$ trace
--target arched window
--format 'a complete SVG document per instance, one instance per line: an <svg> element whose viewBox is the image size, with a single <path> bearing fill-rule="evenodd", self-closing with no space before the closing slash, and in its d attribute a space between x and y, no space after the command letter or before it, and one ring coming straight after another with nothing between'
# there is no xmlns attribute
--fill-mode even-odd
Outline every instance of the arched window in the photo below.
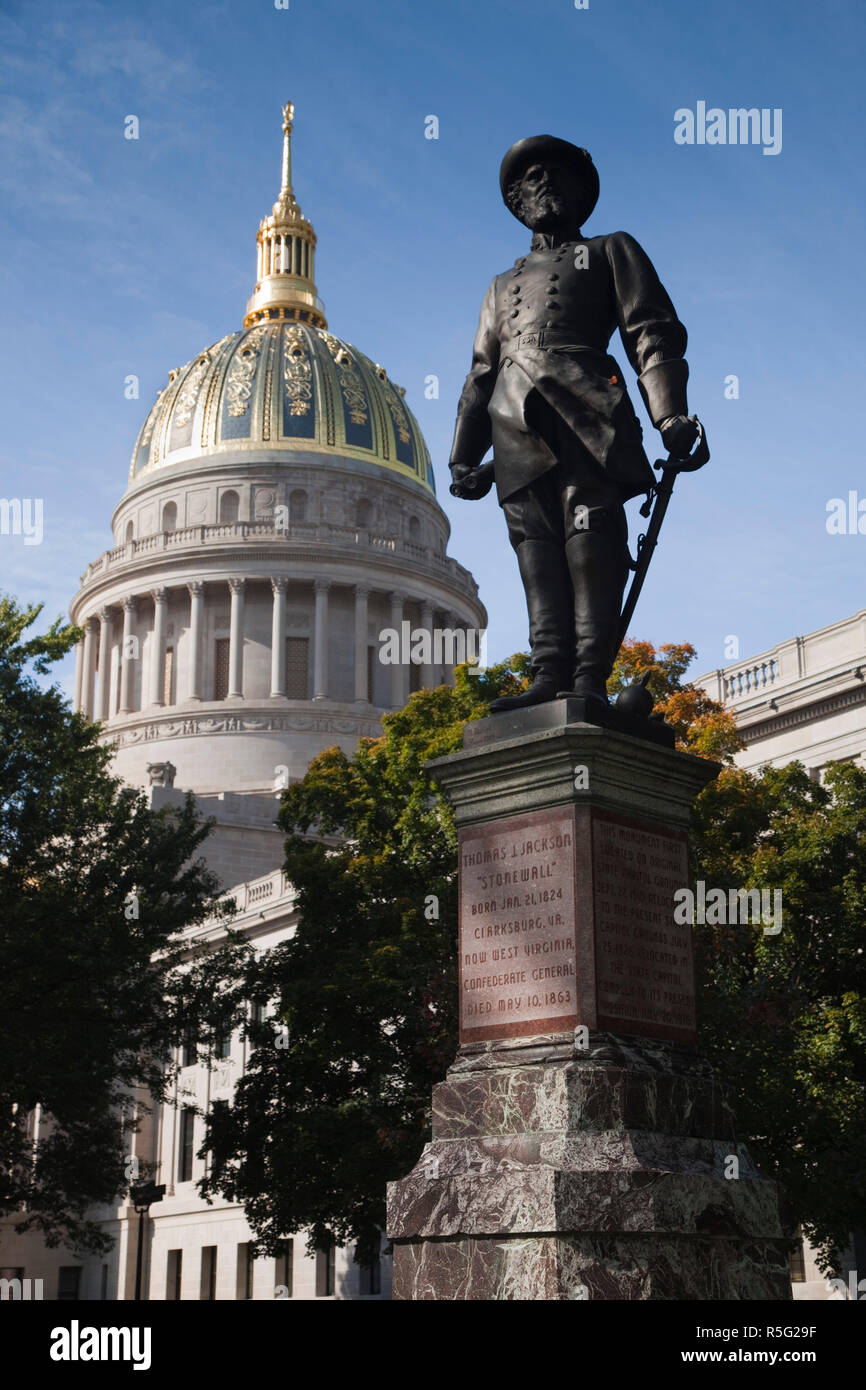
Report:
<svg viewBox="0 0 866 1390"><path fill-rule="evenodd" d="M239 497L237 492L233 490L228 490L222 494L220 499L219 514L219 519L220 523L232 523L238 521L239 509Z"/></svg>
<svg viewBox="0 0 866 1390"><path fill-rule="evenodd" d="M133 541L134 537L134 524L132 520L127 521L125 539L127 543Z"/></svg>
<svg viewBox="0 0 866 1390"><path fill-rule="evenodd" d="M420 541L421 528L419 518L413 515L409 521L409 537L412 542L417 543Z"/></svg>
<svg viewBox="0 0 866 1390"><path fill-rule="evenodd" d="M177 524L177 507L176 503L172 501L165 504L162 513L162 530L165 532L172 532L176 530Z"/></svg>
<svg viewBox="0 0 866 1390"><path fill-rule="evenodd" d="M295 489L290 493L289 500L289 518L291 523L302 522L307 521L308 500L307 493L302 489Z"/></svg>
<svg viewBox="0 0 866 1390"><path fill-rule="evenodd" d="M371 523L372 507L370 502L367 498L362 498L357 502L356 509L356 525L360 528L368 528Z"/></svg>

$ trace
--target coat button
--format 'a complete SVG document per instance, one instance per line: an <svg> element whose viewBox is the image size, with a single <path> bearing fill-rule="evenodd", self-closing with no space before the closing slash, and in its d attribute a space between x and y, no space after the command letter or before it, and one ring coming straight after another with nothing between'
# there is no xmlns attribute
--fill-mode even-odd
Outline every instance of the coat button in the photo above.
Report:
<svg viewBox="0 0 866 1390"><path fill-rule="evenodd" d="M552 281L556 281L560 278L558 273L553 272L548 275L548 280Z"/></svg>
<svg viewBox="0 0 866 1390"><path fill-rule="evenodd" d="M510 317L512 318L516 318L519 314L519 309L515 309L511 312Z"/></svg>

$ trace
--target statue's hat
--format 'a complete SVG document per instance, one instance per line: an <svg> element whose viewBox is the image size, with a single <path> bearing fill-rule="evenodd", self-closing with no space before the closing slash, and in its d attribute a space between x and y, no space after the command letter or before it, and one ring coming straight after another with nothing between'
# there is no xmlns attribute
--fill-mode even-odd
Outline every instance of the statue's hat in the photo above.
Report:
<svg viewBox="0 0 866 1390"><path fill-rule="evenodd" d="M500 167L500 186L504 200L508 188L525 170L533 162L543 162L551 157L571 167L582 183L585 193L580 212L580 223L587 219L595 207L599 194L599 176L588 151L560 138L549 135L539 135L518 140L507 152Z"/></svg>

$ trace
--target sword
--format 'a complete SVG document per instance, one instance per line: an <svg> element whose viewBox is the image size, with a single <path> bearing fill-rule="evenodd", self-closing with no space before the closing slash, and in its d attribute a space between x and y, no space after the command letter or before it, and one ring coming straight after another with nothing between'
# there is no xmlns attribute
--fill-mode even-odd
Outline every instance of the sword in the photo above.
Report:
<svg viewBox="0 0 866 1390"><path fill-rule="evenodd" d="M652 489L650 497L640 510L645 517L652 507L647 531L638 537L633 579L628 592L621 616L616 648L618 652L624 640L642 588L672 494L677 473L684 471L695 471L709 462L710 454L703 425L695 417L691 417L698 428L698 435L692 452L685 459L678 459L671 455L665 460L656 460L654 467L662 470L661 477Z"/></svg>

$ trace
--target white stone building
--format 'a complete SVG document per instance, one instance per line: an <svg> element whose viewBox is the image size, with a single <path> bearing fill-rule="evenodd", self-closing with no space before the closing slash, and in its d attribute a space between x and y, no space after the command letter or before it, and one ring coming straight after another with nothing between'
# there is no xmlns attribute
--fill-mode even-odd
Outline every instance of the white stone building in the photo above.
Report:
<svg viewBox="0 0 866 1390"><path fill-rule="evenodd" d="M385 368L330 333L314 281L315 233L295 201L291 177L292 106L284 109L282 187L272 213L259 226L257 282L240 329L228 333L168 377L135 442L128 486L112 517L114 546L88 566L71 606L71 619L85 629L76 667L75 705L104 724L104 738L116 745L116 770L128 783L148 789L154 807L180 801L189 788L218 823L202 851L241 909L237 922L265 950L294 930L293 893L282 872L283 837L274 824L281 788L302 777L313 755L335 743L351 754L361 737L379 734L382 711L402 707L414 690L452 680L456 663L476 655L487 617L471 574L447 554L449 522L436 500L431 463L419 426ZM144 1119L132 1156L156 1165L155 1181L167 1186L146 1227L144 1287L150 1299L373 1297L389 1295L389 1268L360 1270L350 1249L307 1257L303 1233L296 1234L283 1260L247 1260L251 1232L240 1209L220 1202L208 1207L196 1194L204 1112L214 1096L227 1096L244 1068L246 1045L236 1034L211 1070L191 1056L181 1072L174 1102ZM84 1260L3 1231L3 1274L43 1279L44 1298L125 1299L134 1295L138 1218L126 1203L95 1214L118 1239L108 1260ZM434 636L426 664L382 664L379 633L405 624Z"/></svg>

